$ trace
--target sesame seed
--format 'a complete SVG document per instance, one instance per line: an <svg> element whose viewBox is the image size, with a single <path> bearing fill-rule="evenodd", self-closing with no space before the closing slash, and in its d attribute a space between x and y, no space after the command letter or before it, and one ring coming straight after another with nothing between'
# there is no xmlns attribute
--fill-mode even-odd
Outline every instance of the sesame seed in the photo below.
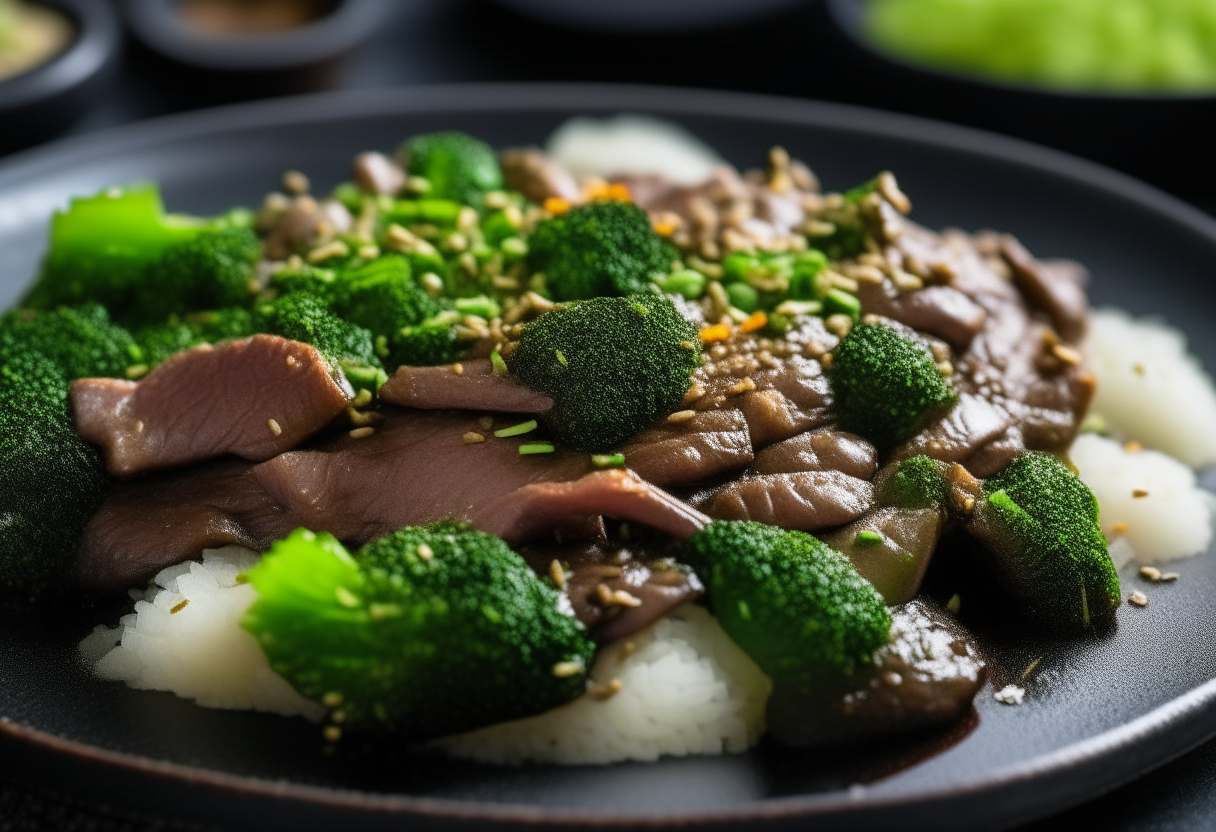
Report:
<svg viewBox="0 0 1216 832"><path fill-rule="evenodd" d="M1155 582L1160 580L1162 575L1161 571L1155 567L1146 565L1140 568L1139 573L1142 577Z"/></svg>
<svg viewBox="0 0 1216 832"><path fill-rule="evenodd" d="M1132 498L1143 498L1149 496L1149 492L1144 489L1134 489L1132 492Z"/></svg>
<svg viewBox="0 0 1216 832"><path fill-rule="evenodd" d="M175 614L179 612L187 606L189 602L189 599L184 599L170 609L170 614Z"/></svg>
<svg viewBox="0 0 1216 832"><path fill-rule="evenodd" d="M899 187L895 176L887 170L879 174L877 181L878 190L887 201L899 212L906 215L912 210L911 202Z"/></svg>
<svg viewBox="0 0 1216 832"><path fill-rule="evenodd" d="M558 678L567 678L584 673L584 666L582 662L578 661L563 661L555 664L552 668L553 675Z"/></svg>
<svg viewBox="0 0 1216 832"><path fill-rule="evenodd" d="M728 389L728 395L738 395L756 390L756 385L754 380L750 378L744 378Z"/></svg>
<svg viewBox="0 0 1216 832"><path fill-rule="evenodd" d="M1160 579L1160 582L1172 582L1177 580L1180 576L1180 574L1176 572L1163 572Z"/></svg>
<svg viewBox="0 0 1216 832"><path fill-rule="evenodd" d="M282 429L279 423L275 419L271 418L267 420L268 427L275 437L282 435Z"/></svg>
<svg viewBox="0 0 1216 832"><path fill-rule="evenodd" d="M324 739L329 742L338 742L342 736L342 732L341 728L335 725L329 725L324 727L323 732L322 731Z"/></svg>
<svg viewBox="0 0 1216 832"><path fill-rule="evenodd" d="M613 592L606 584L600 583L595 587L595 599L600 605L606 607L613 606Z"/></svg>
<svg viewBox="0 0 1216 832"><path fill-rule="evenodd" d="M1148 599L1145 594L1137 590L1130 594L1128 599L1129 603L1137 607L1144 608L1148 603Z"/></svg>
<svg viewBox="0 0 1216 832"><path fill-rule="evenodd" d="M463 444L473 444L485 442L486 438L483 434L471 431L463 434L462 438Z"/></svg>
<svg viewBox="0 0 1216 832"><path fill-rule="evenodd" d="M420 543L417 548L417 554L422 560L427 561L431 560L434 556L434 553L431 547L425 543Z"/></svg>
<svg viewBox="0 0 1216 832"><path fill-rule="evenodd" d="M602 701L610 698L620 692L623 688L622 682L618 679L614 679L605 684L594 683L588 685L588 694L593 698Z"/></svg>
<svg viewBox="0 0 1216 832"><path fill-rule="evenodd" d="M142 433L145 429L145 424L143 420L137 420L135 424L135 431L138 433Z"/></svg>
<svg viewBox="0 0 1216 832"><path fill-rule="evenodd" d="M462 375L464 372L464 365L460 363L456 363L452 365L453 372L457 375Z"/></svg>
<svg viewBox="0 0 1216 832"><path fill-rule="evenodd" d="M286 365L290 368L296 367L300 363L295 355L288 355L285 360Z"/></svg>
<svg viewBox="0 0 1216 832"><path fill-rule="evenodd" d="M349 431L349 436L354 439L361 439L372 435L375 431L375 427L366 426L353 429L354 430Z"/></svg>
<svg viewBox="0 0 1216 832"><path fill-rule="evenodd" d="M558 560L553 559L549 566L549 574L554 583L559 589L564 589L566 585L566 575L565 571Z"/></svg>
<svg viewBox="0 0 1216 832"><path fill-rule="evenodd" d="M340 692L332 691L324 694L321 700L321 703L324 707L332 709L337 707L343 703L343 696Z"/></svg>
<svg viewBox="0 0 1216 832"><path fill-rule="evenodd" d="M615 605L634 608L642 605L642 600L624 590L617 590L612 593L612 600Z"/></svg>
<svg viewBox="0 0 1216 832"><path fill-rule="evenodd" d="M283 175L282 182L284 189L289 193L296 195L306 194L310 189L310 182L307 176L298 170L289 170Z"/></svg>
<svg viewBox="0 0 1216 832"><path fill-rule="evenodd" d="M667 417L667 421L673 423L682 423L690 420L695 417L697 411L691 410L681 410L673 413Z"/></svg>
<svg viewBox="0 0 1216 832"><path fill-rule="evenodd" d="M372 394L370 390L364 388L357 393L351 403L354 407L359 408L364 407L371 403L372 399Z"/></svg>
<svg viewBox="0 0 1216 832"><path fill-rule="evenodd" d="M1076 349L1064 344L1056 344L1052 349L1052 354L1063 363L1070 366L1077 366L1081 364L1083 359L1081 353Z"/></svg>

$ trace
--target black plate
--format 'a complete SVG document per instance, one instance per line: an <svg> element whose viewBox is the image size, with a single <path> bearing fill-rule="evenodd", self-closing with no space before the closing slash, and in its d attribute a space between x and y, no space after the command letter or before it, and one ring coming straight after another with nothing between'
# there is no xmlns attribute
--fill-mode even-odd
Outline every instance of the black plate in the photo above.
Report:
<svg viewBox="0 0 1216 832"><path fill-rule="evenodd" d="M1120 608L1116 626L1098 636L1053 644L1014 625L985 635L1000 687L1041 657L1022 707L1001 706L983 690L972 719L945 731L866 751L798 754L765 745L745 755L597 768L492 768L376 749L367 755L324 757L316 726L270 716L201 709L167 695L93 681L74 659L74 644L105 611L7 614L0 620L0 756L28 776L44 775L95 795L130 794L145 808L232 822L271 822L305 828L510 824L616 825L633 821L704 826L760 822L833 828L969 829L1005 825L1058 810L1125 781L1216 734L1216 629L1211 625L1216 578L1209 555L1180 563L1177 584L1150 587L1147 609ZM321 188L345 178L352 154L368 148L390 148L413 132L456 127L485 137L497 146L539 142L570 114L645 111L682 122L739 166L760 164L768 147L780 143L813 166L830 189L850 186L885 168L893 169L916 204L914 217L928 225L1012 230L1039 256L1074 256L1093 269L1095 299L1165 316L1186 329L1208 366L1216 366L1216 338L1204 300L1216 263L1216 222L1139 183L1081 161L1002 138L918 120L839 106L728 94L647 88L505 85L311 97L181 117L64 143L0 165L0 302L9 303L36 268L50 211L71 195L141 178L160 180L171 209L209 213L237 203L255 204L287 168L306 170Z"/></svg>

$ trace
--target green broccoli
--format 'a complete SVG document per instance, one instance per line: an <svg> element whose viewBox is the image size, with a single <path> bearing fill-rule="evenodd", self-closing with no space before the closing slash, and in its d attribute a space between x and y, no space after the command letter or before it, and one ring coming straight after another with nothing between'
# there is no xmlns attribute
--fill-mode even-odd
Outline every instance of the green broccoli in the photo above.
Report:
<svg viewBox="0 0 1216 832"><path fill-rule="evenodd" d="M77 434L68 407L68 380L61 369L35 349L11 341L0 347L0 524L5 532L0 537L0 588L36 595L48 589L73 560L80 536L101 501L110 481L98 449L84 442Z"/></svg>
<svg viewBox="0 0 1216 832"><path fill-rule="evenodd" d="M527 264L534 272L544 272L547 291L558 301L565 301L632 294L646 291L651 281L667 273L678 256L675 250L654 231L645 212L634 204L616 200L596 200L539 223L528 241Z"/></svg>
<svg viewBox="0 0 1216 832"><path fill-rule="evenodd" d="M477 207L481 206L484 193L504 188L503 175L494 151L485 143L467 134L454 131L447 131L414 136L403 145L398 154L406 159L406 168L409 175L423 177L430 183L427 197L456 200Z"/></svg>
<svg viewBox="0 0 1216 832"><path fill-rule="evenodd" d="M1051 628L1071 633L1111 616L1121 600L1119 579L1098 523L1097 499L1079 477L1053 456L1032 451L1021 456L983 483L984 499L978 501L967 529L988 547L1002 583L1028 617Z"/></svg>
<svg viewBox="0 0 1216 832"><path fill-rule="evenodd" d="M448 312L435 318L414 326L403 328L386 341L386 366L395 368L402 365L417 366L432 366L454 363L468 347L459 341L454 323L447 319Z"/></svg>
<svg viewBox="0 0 1216 832"><path fill-rule="evenodd" d="M95 303L88 303L75 307L63 307L50 311L41 312L25 309L11 310L0 317L0 351L7 353L13 350L37 352L51 361L68 380L86 377L120 377L125 375L128 367L140 363L142 354L131 334L123 328L112 323L104 307Z"/></svg>
<svg viewBox="0 0 1216 832"><path fill-rule="evenodd" d="M843 193L843 204L822 211L815 216L826 232L820 235L808 235L809 242L816 248L824 252L827 258L834 261L854 257L865 251L865 242L869 233L861 205L864 198L878 190L878 176Z"/></svg>
<svg viewBox="0 0 1216 832"><path fill-rule="evenodd" d="M254 310L253 319L254 331L274 334L311 345L344 371L349 381L357 388L369 388L374 391L386 377L381 363L375 352L373 339L370 332L333 314L323 301L307 293L297 292L257 306Z"/></svg>
<svg viewBox="0 0 1216 832"><path fill-rule="evenodd" d="M891 618L880 595L843 556L811 535L750 521L714 521L683 543L680 559L692 566L704 583L714 612L724 631L775 681L810 688L852 673L888 641Z"/></svg>
<svg viewBox="0 0 1216 832"><path fill-rule="evenodd" d="M177 298L180 278L186 278L180 289L187 295L212 293L219 297L242 290L250 279L258 241L244 226L248 218L238 212L212 219L165 214L155 185L108 189L97 196L73 199L66 211L57 212L51 222L50 247L39 279L23 303L38 310L96 300L107 307L116 320L126 323L128 309L134 316L130 323L152 323L155 319L138 320L144 303L173 305L167 298ZM143 291L154 278L159 284L155 293L167 295L163 301ZM212 255L209 245L218 244L220 249ZM203 236L211 236L211 244L201 242ZM149 309L146 314L159 314L160 309ZM157 271L155 267L164 257L164 265ZM176 275L177 266L183 267L182 275ZM180 256L170 252L180 247Z"/></svg>
<svg viewBox="0 0 1216 832"><path fill-rule="evenodd" d="M330 286L330 308L338 316L356 325L370 330L373 336L395 333L405 327L417 325L442 311L444 306L418 286L413 277L409 261L401 255L393 254L381 257L359 266L341 270Z"/></svg>
<svg viewBox="0 0 1216 832"><path fill-rule="evenodd" d="M142 352L143 363L150 368L162 362L174 353L205 343L212 344L247 337L256 333L253 312L241 306L192 313L180 319L173 319L166 323L137 330L134 336Z"/></svg>
<svg viewBox="0 0 1216 832"><path fill-rule="evenodd" d="M697 327L683 318L670 299L653 293L620 298L602 297L563 305L525 325L507 366L524 384L553 398L555 406L542 418L559 441L577 449L596 452L612 449L679 405L701 356Z"/></svg>
<svg viewBox="0 0 1216 832"><path fill-rule="evenodd" d="M918 455L901 461L883 470L875 480L877 501L882 505L903 509L916 510L930 508L941 509L947 504L948 486L945 474L946 464L922 455Z"/></svg>
<svg viewBox="0 0 1216 832"><path fill-rule="evenodd" d="M937 367L930 349L913 335L905 335L894 327L876 323L858 323L833 350L828 375L834 395L838 424L842 429L859 434L872 442L882 451L887 451L915 434L928 423L943 414L957 399L952 387Z"/></svg>
<svg viewBox="0 0 1216 832"><path fill-rule="evenodd" d="M298 530L277 544L247 576L259 595L241 623L263 646L272 667L303 694L341 712L344 726L386 728L421 740L539 713L581 696L595 649L577 619L561 610L561 595L500 539L447 521L423 528L408 527L363 547L353 559L333 536Z"/></svg>
<svg viewBox="0 0 1216 832"><path fill-rule="evenodd" d="M261 255L261 244L253 230L241 226L204 231L194 238L170 246L148 268L143 279L143 288L123 311L122 320L130 325L160 323L173 314L182 315L195 311L245 305L252 301L257 290L256 267Z"/></svg>

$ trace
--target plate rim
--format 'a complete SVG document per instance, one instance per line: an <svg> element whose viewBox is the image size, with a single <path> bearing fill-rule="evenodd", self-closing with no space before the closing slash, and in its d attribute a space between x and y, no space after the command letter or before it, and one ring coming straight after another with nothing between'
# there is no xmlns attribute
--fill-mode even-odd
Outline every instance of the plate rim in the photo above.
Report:
<svg viewBox="0 0 1216 832"><path fill-rule="evenodd" d="M144 146L283 125L415 113L519 111L642 111L673 115L719 117L823 128L895 139L1031 169L1108 195L1165 218L1216 248L1216 218L1156 188L1105 166L1031 143L972 128L850 105L756 94L673 87L565 82L446 84L393 89L341 91L246 103L168 116L70 138L15 154L0 163L0 203L8 190L37 181L55 170ZM851 793L787 796L704 812L640 813L583 810L357 791L240 775L90 745L0 717L0 737L15 745L86 763L192 787L209 786L245 796L337 810L434 821L613 828L641 823L658 826L716 826L733 823L835 818L850 823L880 820L888 813L915 807L927 810L962 799L1007 810L992 817L999 823L1028 820L1082 801L1142 775L1216 736L1216 682L1215 678L1121 726L1002 770L977 783L927 788L913 794L859 799ZM1087 777L1087 789L1052 790L1043 783L1065 770ZM1155 750L1150 764L1116 755L1113 750L1146 747ZM937 817L939 828L956 828L961 814ZM1038 794L1027 804L1028 789Z"/></svg>

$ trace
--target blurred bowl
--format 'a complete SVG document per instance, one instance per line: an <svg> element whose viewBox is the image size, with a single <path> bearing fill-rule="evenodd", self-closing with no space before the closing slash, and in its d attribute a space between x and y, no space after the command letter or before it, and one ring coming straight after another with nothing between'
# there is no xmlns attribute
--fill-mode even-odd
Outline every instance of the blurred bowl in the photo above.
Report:
<svg viewBox="0 0 1216 832"><path fill-rule="evenodd" d="M1008 82L925 65L889 53L871 42L865 30L866 0L825 0L826 16L842 35L843 56L861 76L852 83L864 89L871 103L976 126L1048 144L1116 167L1187 197L1211 200L1216 187L1216 167L1211 160L1211 135L1216 122L1216 94L1160 93L1056 90L1025 83Z"/></svg>
<svg viewBox="0 0 1216 832"><path fill-rule="evenodd" d="M110 5L102 0L38 0L38 4L67 16L73 28L72 38L64 49L44 62L21 73L0 81L0 153L27 146L61 131L74 121L94 99L98 90L109 80L109 73L119 49L121 31Z"/></svg>
<svg viewBox="0 0 1216 832"><path fill-rule="evenodd" d="M366 41L384 21L395 5L389 0L334 0L321 15L301 25L274 31L234 34L208 32L186 22L176 0L123 0L122 6L126 23L141 45L192 74L200 86L214 85L222 97L238 88L243 97L275 93L299 92L333 87L342 59Z"/></svg>

